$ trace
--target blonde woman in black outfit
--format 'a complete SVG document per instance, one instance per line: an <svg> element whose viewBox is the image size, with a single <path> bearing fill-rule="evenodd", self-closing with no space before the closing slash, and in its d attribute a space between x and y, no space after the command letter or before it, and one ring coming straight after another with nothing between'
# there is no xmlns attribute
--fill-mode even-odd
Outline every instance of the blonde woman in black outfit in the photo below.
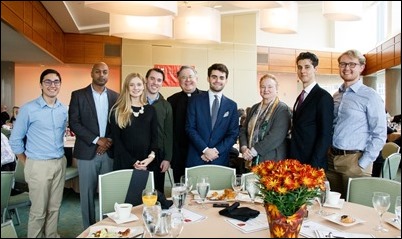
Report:
<svg viewBox="0 0 402 239"><path fill-rule="evenodd" d="M146 100L144 92L145 86L145 81L143 76L138 73L130 73L125 80L120 95L112 109L109 118L111 125L111 129L114 146L114 170L125 169L136 169L153 171L154 167L157 167L155 158L158 152L157 139L157 118L155 109L150 105L146 104Z"/></svg>

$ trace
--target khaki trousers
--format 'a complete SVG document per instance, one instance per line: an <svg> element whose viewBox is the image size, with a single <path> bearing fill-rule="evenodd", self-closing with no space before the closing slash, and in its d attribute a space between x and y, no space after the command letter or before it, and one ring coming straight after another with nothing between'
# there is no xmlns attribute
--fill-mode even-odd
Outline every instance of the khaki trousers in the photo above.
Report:
<svg viewBox="0 0 402 239"><path fill-rule="evenodd" d="M58 238L60 237L57 231L59 212L62 200L65 181L65 174L67 161L64 155L62 158L45 160L37 159L27 159L24 171L25 178L29 188L29 196L32 203L29 214L27 238Z"/></svg>
<svg viewBox="0 0 402 239"><path fill-rule="evenodd" d="M326 173L327 178L330 183L331 191L336 191L342 193L341 198L346 199L347 191L348 179L358 177L370 177L372 172L372 163L367 168L363 169L359 167L358 162L363 153L348 154L342 155L334 155L329 149L328 156L328 170Z"/></svg>

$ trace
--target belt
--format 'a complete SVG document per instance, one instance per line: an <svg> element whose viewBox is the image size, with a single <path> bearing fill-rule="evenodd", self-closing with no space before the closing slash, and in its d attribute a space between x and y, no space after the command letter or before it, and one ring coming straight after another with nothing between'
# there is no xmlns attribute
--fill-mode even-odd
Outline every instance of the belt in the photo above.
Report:
<svg viewBox="0 0 402 239"><path fill-rule="evenodd" d="M360 153L363 151L357 150L344 150L336 148L332 146L331 149L332 154L337 155L342 155L353 154Z"/></svg>

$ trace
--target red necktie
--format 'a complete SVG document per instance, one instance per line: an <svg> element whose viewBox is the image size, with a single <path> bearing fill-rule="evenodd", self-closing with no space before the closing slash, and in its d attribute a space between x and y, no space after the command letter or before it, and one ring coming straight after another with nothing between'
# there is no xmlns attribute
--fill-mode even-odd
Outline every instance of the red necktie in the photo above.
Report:
<svg viewBox="0 0 402 239"><path fill-rule="evenodd" d="M303 89L298 98L298 102L297 105L296 110L299 109L301 104L303 103L304 99L304 95L305 91Z"/></svg>

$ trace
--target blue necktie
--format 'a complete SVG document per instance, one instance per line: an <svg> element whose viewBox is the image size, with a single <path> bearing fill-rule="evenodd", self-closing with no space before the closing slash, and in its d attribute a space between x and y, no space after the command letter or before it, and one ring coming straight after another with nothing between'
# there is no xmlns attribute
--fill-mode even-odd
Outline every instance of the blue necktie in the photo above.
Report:
<svg viewBox="0 0 402 239"><path fill-rule="evenodd" d="M216 95L214 95L215 98L212 105L211 120L212 118L212 129L214 126L217 118L219 107L219 103L218 96Z"/></svg>

